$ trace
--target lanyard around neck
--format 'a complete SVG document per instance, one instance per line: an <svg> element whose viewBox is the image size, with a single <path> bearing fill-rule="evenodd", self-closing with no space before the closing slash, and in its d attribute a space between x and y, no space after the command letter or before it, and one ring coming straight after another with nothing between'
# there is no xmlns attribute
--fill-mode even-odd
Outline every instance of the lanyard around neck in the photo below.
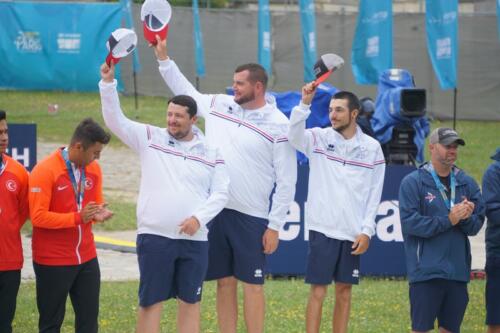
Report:
<svg viewBox="0 0 500 333"><path fill-rule="evenodd" d="M68 156L68 151L65 149L61 150L62 156L65 161L67 170L71 181L74 192L77 205L79 211L81 210L84 196L85 186L85 169L80 167L80 178L78 183L76 179L73 168Z"/></svg>
<svg viewBox="0 0 500 333"><path fill-rule="evenodd" d="M450 175L450 198L449 200L447 195L445 187L440 180L432 164L430 164L430 172L439 191L445 203L448 210L449 210L454 206L456 191L456 182L454 173L452 168Z"/></svg>

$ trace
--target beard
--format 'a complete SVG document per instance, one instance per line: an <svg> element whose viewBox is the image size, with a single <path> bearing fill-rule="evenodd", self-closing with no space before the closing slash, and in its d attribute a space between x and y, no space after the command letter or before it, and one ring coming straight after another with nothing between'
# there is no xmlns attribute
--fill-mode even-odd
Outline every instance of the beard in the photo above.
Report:
<svg viewBox="0 0 500 333"><path fill-rule="evenodd" d="M446 157L440 160L440 162L444 165L448 167L452 167L455 163L456 161L456 157Z"/></svg>
<svg viewBox="0 0 500 333"><path fill-rule="evenodd" d="M348 128L352 125L351 124L352 120L349 120L349 122L343 125L341 125L337 127L332 126L334 130L341 134Z"/></svg>
<svg viewBox="0 0 500 333"><path fill-rule="evenodd" d="M179 131L174 134L169 129L168 133L177 140L181 140L187 136L188 136L190 132L189 130L185 131Z"/></svg>
<svg viewBox="0 0 500 333"><path fill-rule="evenodd" d="M238 99L234 99L234 100L238 105L242 105L249 102L253 101L255 98L255 94L256 93L252 92L245 95L243 95Z"/></svg>

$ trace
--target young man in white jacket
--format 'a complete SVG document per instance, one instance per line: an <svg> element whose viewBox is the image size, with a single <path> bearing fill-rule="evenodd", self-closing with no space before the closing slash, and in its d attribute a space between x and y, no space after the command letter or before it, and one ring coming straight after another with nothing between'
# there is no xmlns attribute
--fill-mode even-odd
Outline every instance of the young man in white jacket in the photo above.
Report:
<svg viewBox="0 0 500 333"><path fill-rule="evenodd" d="M264 293L265 255L273 253L278 245L278 232L285 223L290 204L294 198L297 171L295 150L290 145L286 136L289 122L285 115L279 111L275 105L267 102L265 97L267 78L265 71L260 65L252 64L242 65L236 69L233 79L234 96L221 94L209 95L198 92L180 71L176 64L167 55L166 42L158 39L154 50L158 59L160 72L166 83L174 94L183 94L191 96L197 101L200 115L205 118L205 128L208 141L220 148L226 161L231 182L229 188L229 200L225 208L211 223L209 235L209 266L206 280L217 280L217 307L219 328L222 333L235 333L237 326L237 281L243 281L244 315L248 333L262 333L264 329L265 305ZM271 210L269 199L274 186L276 184Z"/></svg>
<svg viewBox="0 0 500 333"><path fill-rule="evenodd" d="M333 318L333 332L340 333L347 332L350 309L352 285L359 283L359 256L368 249L371 236L375 235L375 217L381 197L385 170L385 161L379 142L364 134L356 123L360 105L357 97L349 92L338 92L331 99L329 116L333 127L305 129L305 122L311 112L310 105L316 90L313 82L302 87L302 101L292 111L288 136L291 144L309 158L310 169L308 190L308 208L305 220L309 230L309 248L306 281L311 287L306 314L306 329L308 333L319 332L323 302L327 292L328 285L335 280L335 304Z"/></svg>
<svg viewBox="0 0 500 333"><path fill-rule="evenodd" d="M196 103L190 96L175 96L169 101L166 115L167 129L134 122L126 118L121 110L114 77L114 67L103 64L101 68L101 80L99 84L103 116L108 128L139 155L141 166L141 179L139 196L137 206L137 222L138 226L137 249L140 273L139 302L137 332L146 333L159 332L163 301L173 297L178 299L178 332L193 333L200 332L200 303L203 283L208 263L207 223L211 220L222 210L228 199L229 177L223 160L217 149L207 144L202 134L195 126L197 109Z"/></svg>

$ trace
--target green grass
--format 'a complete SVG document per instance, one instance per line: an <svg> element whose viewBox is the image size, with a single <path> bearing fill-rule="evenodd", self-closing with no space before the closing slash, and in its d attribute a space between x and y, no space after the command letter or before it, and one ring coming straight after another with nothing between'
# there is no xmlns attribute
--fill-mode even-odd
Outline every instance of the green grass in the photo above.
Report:
<svg viewBox="0 0 500 333"><path fill-rule="evenodd" d="M392 332L397 333L410 331L408 292L408 285L406 281L398 280L381 280L364 278L359 285L354 287L349 332L387 333ZM281 333L305 332L304 313L309 289L302 279L286 281L272 280L266 282L267 311L266 316L266 332ZM134 332L136 318L138 281L131 282L103 282L101 289L100 320L100 333L118 333ZM37 320L37 312L35 298L35 286L33 282L22 283L20 289L14 331L22 333L35 331ZM470 300L461 330L468 333L484 332L484 281L474 280L469 285ZM202 304L202 332L216 332L215 282L205 283ZM166 303L162 323L162 332L175 332L175 301L171 300ZM332 287L324 306L321 332L331 332L331 319L333 308ZM68 300L65 322L62 332L73 332L74 318L72 309ZM241 305L241 292L240 294L239 324L238 332L245 332Z"/></svg>

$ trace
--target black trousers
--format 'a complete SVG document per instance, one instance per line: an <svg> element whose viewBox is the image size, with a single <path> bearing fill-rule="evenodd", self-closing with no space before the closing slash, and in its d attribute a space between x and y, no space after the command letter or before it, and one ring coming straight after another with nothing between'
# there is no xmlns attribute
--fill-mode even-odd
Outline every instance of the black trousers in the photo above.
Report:
<svg viewBox="0 0 500 333"><path fill-rule="evenodd" d="M81 265L67 266L50 266L33 263L36 277L36 285L37 305L39 313L39 333L59 333L64 319L66 300L69 293L75 314L75 333L96 333L98 329L99 295L100 289L100 272L98 260L95 258Z"/></svg>
<svg viewBox="0 0 500 333"><path fill-rule="evenodd" d="M12 322L14 318L16 307L16 300L20 284L21 278L21 270L12 270L10 271L0 271L0 333L12 333Z"/></svg>

